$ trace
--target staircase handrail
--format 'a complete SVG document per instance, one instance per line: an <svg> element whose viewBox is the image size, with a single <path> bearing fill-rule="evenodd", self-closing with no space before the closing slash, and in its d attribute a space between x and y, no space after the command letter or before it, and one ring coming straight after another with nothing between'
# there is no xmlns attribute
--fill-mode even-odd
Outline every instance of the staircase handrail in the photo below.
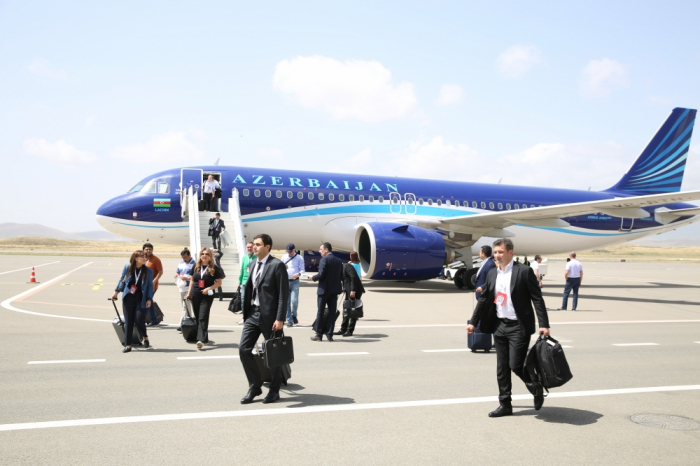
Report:
<svg viewBox="0 0 700 466"><path fill-rule="evenodd" d="M194 195L193 189L192 185L188 188L187 199L189 218L188 224L189 228L190 248L193 257L199 259L199 252L201 249L201 238L200 229L199 208L197 196Z"/></svg>
<svg viewBox="0 0 700 466"><path fill-rule="evenodd" d="M235 234L235 239L238 251L239 259L240 260L246 252L246 243L243 231L243 226L240 208L238 188L234 188L232 192L232 197L229 203L229 214L233 223L233 226Z"/></svg>

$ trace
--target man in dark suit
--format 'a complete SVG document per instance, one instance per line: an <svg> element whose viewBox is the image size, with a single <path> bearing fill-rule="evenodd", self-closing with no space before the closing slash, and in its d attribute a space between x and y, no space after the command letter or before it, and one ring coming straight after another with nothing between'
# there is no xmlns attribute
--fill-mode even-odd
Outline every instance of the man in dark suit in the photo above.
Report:
<svg viewBox="0 0 700 466"><path fill-rule="evenodd" d="M319 273L309 278L315 282L318 281L317 300L318 306L315 331L316 335L310 338L313 341L321 341L324 333L327 337L328 341L333 341L333 330L336 316L338 295L342 292L343 268L343 264L341 260L332 254L332 247L330 243L326 242L320 246L319 251L322 257L319 264ZM329 310L328 319L325 326L323 316L326 305Z"/></svg>
<svg viewBox="0 0 700 466"><path fill-rule="evenodd" d="M240 400L242 404L251 403L255 397L261 395L262 378L254 356L252 352L261 333L268 340L273 331L283 330L289 295L289 284L285 265L278 259L272 257L269 253L272 246L272 238L264 233L254 237L253 250L258 259L251 265L250 274L245 286L245 297L243 305L244 326L239 346L239 355L249 383L249 392ZM268 394L264 399L262 403L271 403L280 399L279 390L283 379L280 366L272 369L272 377Z"/></svg>
<svg viewBox="0 0 700 466"><path fill-rule="evenodd" d="M220 213L216 213L215 217L212 217L209 222L209 229L211 233L212 239L213 248L219 250L221 249L221 243L220 236L223 230L225 232L225 226L224 222L220 217Z"/></svg>
<svg viewBox="0 0 700 466"><path fill-rule="evenodd" d="M531 267L513 262L513 244L511 239L497 239L493 244L493 254L498 266L488 273L483 291L473 312L471 324L467 326L467 332L471 334L479 324L483 333L493 333L497 357L497 375L500 405L497 409L489 413L489 417L498 417L512 415L511 394L511 371L523 380L523 367L531 336L535 331L535 315L533 303L536 311L540 334L549 335L549 325L547 312L538 282ZM541 385L527 381L526 386L534 396L534 408L539 411L544 401Z"/></svg>
<svg viewBox="0 0 700 466"><path fill-rule="evenodd" d="M483 292L483 288L486 282L486 278L490 270L497 266L492 258L492 250L491 246L485 245L480 248L480 256L482 263L476 275L475 290L475 296L477 301Z"/></svg>

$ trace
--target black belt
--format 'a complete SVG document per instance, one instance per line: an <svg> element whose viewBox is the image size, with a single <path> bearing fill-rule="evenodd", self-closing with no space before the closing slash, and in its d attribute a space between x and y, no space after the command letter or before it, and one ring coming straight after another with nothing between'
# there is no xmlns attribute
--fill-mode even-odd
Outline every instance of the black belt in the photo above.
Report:
<svg viewBox="0 0 700 466"><path fill-rule="evenodd" d="M518 323L518 320L516 319L500 318L501 321L507 324L516 323Z"/></svg>

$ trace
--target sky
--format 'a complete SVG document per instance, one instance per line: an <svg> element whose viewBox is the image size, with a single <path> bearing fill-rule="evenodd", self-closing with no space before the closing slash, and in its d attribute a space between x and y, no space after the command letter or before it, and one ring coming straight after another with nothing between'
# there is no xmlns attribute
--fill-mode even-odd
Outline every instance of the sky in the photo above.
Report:
<svg viewBox="0 0 700 466"><path fill-rule="evenodd" d="M624 174L674 107L700 107L700 39L697 33L700 2L408 2L215 2L199 1L41 2L0 0L0 156L5 192L0 208L0 222L39 223L67 231L100 230L94 215L100 204L129 190L139 180L158 171L192 164L210 164L220 157L222 165L382 174L413 177L600 190L610 187ZM682 190L700 189L700 136L695 135Z"/></svg>

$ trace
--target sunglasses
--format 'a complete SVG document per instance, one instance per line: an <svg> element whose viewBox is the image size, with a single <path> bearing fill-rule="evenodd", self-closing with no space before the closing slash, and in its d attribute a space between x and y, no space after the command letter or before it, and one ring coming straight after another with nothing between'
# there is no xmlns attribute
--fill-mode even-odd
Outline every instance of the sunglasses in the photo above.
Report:
<svg viewBox="0 0 700 466"><path fill-rule="evenodd" d="M210 256L210 254L206 253L202 253L201 256Z"/></svg>

